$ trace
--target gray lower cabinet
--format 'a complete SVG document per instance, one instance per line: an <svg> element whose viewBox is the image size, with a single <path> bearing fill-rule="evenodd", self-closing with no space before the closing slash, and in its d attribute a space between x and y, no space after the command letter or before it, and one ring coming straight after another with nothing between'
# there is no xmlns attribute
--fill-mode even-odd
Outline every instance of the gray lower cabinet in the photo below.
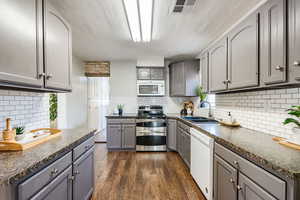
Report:
<svg viewBox="0 0 300 200"><path fill-rule="evenodd" d="M108 124L107 127L107 147L110 149L118 149L122 147L122 125L120 124Z"/></svg>
<svg viewBox="0 0 300 200"><path fill-rule="evenodd" d="M49 184L45 187L39 192L31 198L29 199L34 200L72 200L72 179L71 181L72 173L72 169L71 165L68 169L63 172Z"/></svg>
<svg viewBox="0 0 300 200"><path fill-rule="evenodd" d="M199 60L187 60L189 61L184 61L173 63L169 65L170 85L170 96L196 96L196 88L199 84Z"/></svg>
<svg viewBox="0 0 300 200"><path fill-rule="evenodd" d="M136 125L134 124L123 124L122 127L122 148L129 149L134 149L136 144L136 132L135 134Z"/></svg>
<svg viewBox="0 0 300 200"><path fill-rule="evenodd" d="M171 150L176 150L177 148L177 120L172 119L168 119L168 123L167 142L168 148Z"/></svg>
<svg viewBox="0 0 300 200"><path fill-rule="evenodd" d="M215 190L214 196L214 200L235 200L237 196L237 189L235 185L236 182L237 184L237 170L222 159L219 156L215 155L214 158L214 192Z"/></svg>
<svg viewBox="0 0 300 200"><path fill-rule="evenodd" d="M71 88L71 79L72 57L72 48L71 46L72 42L71 33L71 29L68 23L64 19L59 12L52 7L49 1L45 1L44 6L45 4L44 11L45 15L44 20L44 28L45 26L44 34L45 70L45 88L52 88L57 89L70 90ZM55 35L55 40L52 39L53 35Z"/></svg>
<svg viewBox="0 0 300 200"><path fill-rule="evenodd" d="M222 146L216 143L215 144L214 169L214 195L216 198L216 200L255 200L279 200L294 199L291 197L289 197L287 191L291 190L287 188L287 182L283 180L263 169L246 160L233 152Z"/></svg>
<svg viewBox="0 0 300 200"><path fill-rule="evenodd" d="M267 2L261 9L260 19L261 46L261 74L262 84L268 85L273 84L287 82L287 74L286 51L286 35L287 31L286 26L287 13L286 6L286 0L273 0Z"/></svg>
<svg viewBox="0 0 300 200"><path fill-rule="evenodd" d="M228 37L228 89L236 89L250 87L258 86L259 82L259 27L259 16L256 12L245 20L233 30L230 33Z"/></svg>
<svg viewBox="0 0 300 200"><path fill-rule="evenodd" d="M239 192L238 196L238 200L276 200L276 198L271 195L258 185L246 176L241 173L239 175L239 181L238 179L239 185L238 192Z"/></svg>
<svg viewBox="0 0 300 200"><path fill-rule="evenodd" d="M208 71L209 67L209 61L208 52L206 52L202 54L200 58L200 79L201 85L203 89L203 91L207 93L209 90L209 81L208 77L209 75Z"/></svg>
<svg viewBox="0 0 300 200"><path fill-rule="evenodd" d="M190 168L191 154L191 147L190 142L191 144L190 138L190 134L185 130L179 127L178 126L177 133L177 151L187 166Z"/></svg>
<svg viewBox="0 0 300 200"><path fill-rule="evenodd" d="M226 38L217 42L217 43L213 45L209 51L209 88L211 92L218 92L222 91L227 90L227 38Z"/></svg>
<svg viewBox="0 0 300 200"><path fill-rule="evenodd" d="M289 13L288 20L289 26L288 30L289 36L289 59L288 57L289 63L289 70L290 80L288 81L293 82L300 83L300 1L298 0L290 0L288 1L289 5Z"/></svg>
<svg viewBox="0 0 300 200"><path fill-rule="evenodd" d="M74 176L73 185L73 194L74 200L88 200L91 196L93 192L94 188L94 148L92 148L73 163L73 172Z"/></svg>
<svg viewBox="0 0 300 200"><path fill-rule="evenodd" d="M28 86L41 88L43 85L43 76L39 75L43 73L43 32L42 0L29 0L25 1L13 0L2 0L0 3L0 10L5 11L14 11L13 20L12 17L11 12L1 12L0 15L0 36L1 40L0 45L1 46L0 53L0 84L2 85L13 84L21 86Z"/></svg>
<svg viewBox="0 0 300 200"><path fill-rule="evenodd" d="M109 150L118 149L135 149L136 143L136 128L135 119L131 119L124 118L120 119L107 119L107 147Z"/></svg>

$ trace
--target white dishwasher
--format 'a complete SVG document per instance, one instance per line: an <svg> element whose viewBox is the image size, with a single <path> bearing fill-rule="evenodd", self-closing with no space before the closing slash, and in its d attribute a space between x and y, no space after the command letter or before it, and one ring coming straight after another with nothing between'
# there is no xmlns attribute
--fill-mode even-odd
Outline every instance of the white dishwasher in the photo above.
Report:
<svg viewBox="0 0 300 200"><path fill-rule="evenodd" d="M191 172L192 176L205 196L207 200L212 200L213 194L213 150L214 140L210 137L193 128L192 127L190 131L191 133Z"/></svg>

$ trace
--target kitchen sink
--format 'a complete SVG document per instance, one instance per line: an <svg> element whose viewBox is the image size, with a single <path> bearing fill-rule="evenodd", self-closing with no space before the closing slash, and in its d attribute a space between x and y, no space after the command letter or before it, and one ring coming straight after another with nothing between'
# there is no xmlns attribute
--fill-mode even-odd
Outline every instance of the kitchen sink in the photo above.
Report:
<svg viewBox="0 0 300 200"><path fill-rule="evenodd" d="M186 116L188 117L183 117L183 119L184 119L191 122L196 123L217 123L217 122L216 120L203 117L198 117L190 116Z"/></svg>

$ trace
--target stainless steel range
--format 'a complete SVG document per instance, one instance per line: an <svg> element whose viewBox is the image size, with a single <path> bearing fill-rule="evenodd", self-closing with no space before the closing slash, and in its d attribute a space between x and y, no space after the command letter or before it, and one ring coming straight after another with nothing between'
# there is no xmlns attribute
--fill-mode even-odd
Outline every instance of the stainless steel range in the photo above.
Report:
<svg viewBox="0 0 300 200"><path fill-rule="evenodd" d="M140 106L138 112L138 117L136 123L136 151L166 151L167 149L166 144L167 128L166 121L166 117L163 112L163 107L161 106L156 106L152 105L154 106Z"/></svg>

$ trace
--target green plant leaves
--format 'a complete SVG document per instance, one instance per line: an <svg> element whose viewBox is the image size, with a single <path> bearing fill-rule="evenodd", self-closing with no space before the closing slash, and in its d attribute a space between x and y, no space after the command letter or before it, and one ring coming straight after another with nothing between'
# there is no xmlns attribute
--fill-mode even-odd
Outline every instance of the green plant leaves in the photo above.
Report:
<svg viewBox="0 0 300 200"><path fill-rule="evenodd" d="M203 88L199 85L198 87L197 85L196 91L196 95L199 96L200 100L203 101L206 99L207 95L203 90Z"/></svg>
<svg viewBox="0 0 300 200"><path fill-rule="evenodd" d="M299 124L298 120L292 118L288 118L282 123L285 125L292 123L293 123L300 127L300 122Z"/></svg>
<svg viewBox="0 0 300 200"><path fill-rule="evenodd" d="M50 101L49 99L50 107L49 109L50 113L50 120L52 121L56 120L57 116L57 94L50 94Z"/></svg>
<svg viewBox="0 0 300 200"><path fill-rule="evenodd" d="M290 124L294 124L298 126L299 128L300 126L300 121L299 123L300 113L300 106L292 106L291 108L287 110L289 115L293 116L297 118L298 118L298 120L294 118L290 118L284 119L286 120L282 123L285 125Z"/></svg>

